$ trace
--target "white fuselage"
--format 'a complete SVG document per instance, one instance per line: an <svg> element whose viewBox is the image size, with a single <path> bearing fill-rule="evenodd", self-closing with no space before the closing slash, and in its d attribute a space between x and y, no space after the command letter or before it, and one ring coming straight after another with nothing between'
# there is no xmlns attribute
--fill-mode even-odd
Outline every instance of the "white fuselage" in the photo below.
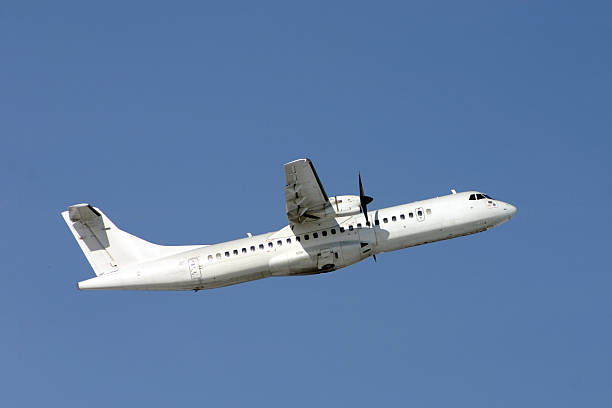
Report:
<svg viewBox="0 0 612 408"><path fill-rule="evenodd" d="M363 214L344 217L323 219L284 227L277 231L213 245L199 247L158 259L130 266L117 272L99 276L79 283L79 289L197 290L215 288L273 276L286 276L322 273L332 271L351 265L373 255L484 231L509 220L516 212L516 208L510 204L491 199L469 200L470 195L476 192L464 192L367 212L371 225L367 225Z"/></svg>

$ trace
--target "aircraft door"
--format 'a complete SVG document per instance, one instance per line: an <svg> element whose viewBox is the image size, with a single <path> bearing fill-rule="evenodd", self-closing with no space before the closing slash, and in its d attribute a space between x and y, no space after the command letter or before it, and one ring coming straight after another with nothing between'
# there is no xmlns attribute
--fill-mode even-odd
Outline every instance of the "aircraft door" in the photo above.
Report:
<svg viewBox="0 0 612 408"><path fill-rule="evenodd" d="M424 209L421 207L417 208L416 209L416 213L417 221L422 222L420 221L424 221L425 217Z"/></svg>
<svg viewBox="0 0 612 408"><path fill-rule="evenodd" d="M188 259L188 264L191 277L191 279L196 280L200 279L201 277L200 263L197 257L193 258Z"/></svg>

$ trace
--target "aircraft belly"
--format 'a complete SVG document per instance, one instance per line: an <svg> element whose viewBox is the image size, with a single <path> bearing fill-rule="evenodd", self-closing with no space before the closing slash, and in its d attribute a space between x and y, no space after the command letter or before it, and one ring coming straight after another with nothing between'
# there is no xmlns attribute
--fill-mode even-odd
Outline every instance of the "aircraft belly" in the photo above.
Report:
<svg viewBox="0 0 612 408"><path fill-rule="evenodd" d="M308 247L275 255L270 260L269 264L271 276L279 276L302 275L323 273L339 269L360 261L367 256L362 255L360 242L356 241L338 242L332 245L326 246Z"/></svg>
<svg viewBox="0 0 612 408"><path fill-rule="evenodd" d="M214 280L207 282L204 288L211 288L231 285L263 278L268 276L268 270L267 257L251 257L240 260L241 261L236 260L215 266L216 270Z"/></svg>

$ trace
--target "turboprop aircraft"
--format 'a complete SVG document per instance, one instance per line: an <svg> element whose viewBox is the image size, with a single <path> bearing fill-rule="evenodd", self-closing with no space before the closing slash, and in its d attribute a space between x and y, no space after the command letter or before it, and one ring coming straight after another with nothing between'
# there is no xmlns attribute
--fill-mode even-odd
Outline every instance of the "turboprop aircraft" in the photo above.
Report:
<svg viewBox="0 0 612 408"><path fill-rule="evenodd" d="M198 290L216 288L273 276L290 276L316 274L334 271L382 253L481 232L502 224L514 216L517 210L513 205L497 200L477 191L455 192L449 195L371 211L366 207L374 200L366 195L359 174L359 195L328 196L325 191L310 159L299 159L284 165L286 210L289 225L277 231L212 245L176 246L163 246L148 242L119 229L99 209L87 204L72 205L62 215L97 276L77 283L79 289L168 290Z"/></svg>

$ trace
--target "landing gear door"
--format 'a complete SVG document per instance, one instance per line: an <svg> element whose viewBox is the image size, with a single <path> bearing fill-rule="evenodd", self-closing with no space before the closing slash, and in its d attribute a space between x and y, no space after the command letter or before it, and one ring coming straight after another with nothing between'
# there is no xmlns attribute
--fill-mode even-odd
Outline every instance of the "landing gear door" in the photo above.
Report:
<svg viewBox="0 0 612 408"><path fill-rule="evenodd" d="M327 270L335 268L335 258L338 256L333 251L329 249L325 249L320 252L317 257L317 266L318 270Z"/></svg>
<svg viewBox="0 0 612 408"><path fill-rule="evenodd" d="M377 243L377 238L375 228L370 227L366 226L366 227L358 229L361 250L361 254L363 257L367 257L373 254L375 247Z"/></svg>

